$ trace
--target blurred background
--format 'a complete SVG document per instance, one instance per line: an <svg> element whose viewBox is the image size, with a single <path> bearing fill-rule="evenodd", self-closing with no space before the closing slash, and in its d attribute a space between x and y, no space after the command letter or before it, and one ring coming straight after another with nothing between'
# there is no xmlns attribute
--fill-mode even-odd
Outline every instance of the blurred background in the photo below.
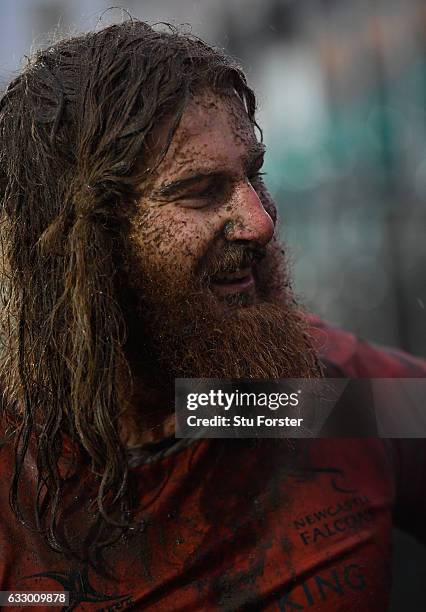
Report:
<svg viewBox="0 0 426 612"><path fill-rule="evenodd" d="M56 32L72 34L127 18L120 8L105 11L113 4L128 10L131 15L149 22L166 21L191 24L194 33L226 49L240 61L258 95L259 117L268 151L266 162L266 181L279 206L282 235L291 247L297 293L309 308L326 319L373 341L399 346L415 354L426 356L426 2L420 0L113 0L0 0L0 89L16 74L26 53L49 42ZM397 531L396 580L392 611L399 612L408 606L411 612L426 610L426 555L415 543Z"/></svg>

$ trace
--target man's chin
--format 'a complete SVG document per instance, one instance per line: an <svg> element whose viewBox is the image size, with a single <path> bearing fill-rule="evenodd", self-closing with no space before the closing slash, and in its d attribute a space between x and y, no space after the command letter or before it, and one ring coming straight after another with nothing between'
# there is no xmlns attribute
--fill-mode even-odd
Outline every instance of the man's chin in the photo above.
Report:
<svg viewBox="0 0 426 612"><path fill-rule="evenodd" d="M185 313L181 310L178 317L166 317L161 321L157 319L156 328L161 334L154 334L151 353L156 356L160 370L169 378L228 378L263 379L315 377L319 374L318 364L308 335L304 318L295 308L261 301L249 303L250 293L229 293L225 298L226 308L223 300L207 300L204 304L200 301Z"/></svg>

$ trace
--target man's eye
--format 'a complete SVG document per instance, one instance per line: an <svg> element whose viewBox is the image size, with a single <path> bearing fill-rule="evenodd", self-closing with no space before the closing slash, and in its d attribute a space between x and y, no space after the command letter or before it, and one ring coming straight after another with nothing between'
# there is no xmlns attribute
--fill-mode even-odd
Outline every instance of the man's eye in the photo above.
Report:
<svg viewBox="0 0 426 612"><path fill-rule="evenodd" d="M179 198L181 200L181 204L186 208L205 208L223 199L224 187L214 183L206 186L206 187L199 189L190 191L182 194Z"/></svg>
<svg viewBox="0 0 426 612"><path fill-rule="evenodd" d="M190 192L185 195L185 198L192 199L205 199L216 198L220 197L224 190L224 185L215 181L208 184L204 187Z"/></svg>
<svg viewBox="0 0 426 612"><path fill-rule="evenodd" d="M201 198L203 198L201 199L213 197L217 192L216 186L212 185L209 186L199 191L194 193L192 197Z"/></svg>

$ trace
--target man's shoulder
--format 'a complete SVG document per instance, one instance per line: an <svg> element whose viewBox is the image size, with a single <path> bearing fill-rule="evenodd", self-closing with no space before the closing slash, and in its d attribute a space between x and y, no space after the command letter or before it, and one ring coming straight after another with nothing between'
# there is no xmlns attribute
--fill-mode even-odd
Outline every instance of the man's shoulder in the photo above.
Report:
<svg viewBox="0 0 426 612"><path fill-rule="evenodd" d="M316 348L325 366L329 376L344 376L350 378L417 378L426 376L426 360L414 357L402 351L387 347L382 347L366 341L353 334L328 323L313 315L309 315L309 321Z"/></svg>

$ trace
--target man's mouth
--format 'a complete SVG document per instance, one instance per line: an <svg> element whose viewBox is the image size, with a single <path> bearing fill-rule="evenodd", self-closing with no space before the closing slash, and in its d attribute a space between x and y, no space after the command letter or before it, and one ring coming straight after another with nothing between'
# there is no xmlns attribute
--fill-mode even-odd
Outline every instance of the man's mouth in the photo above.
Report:
<svg viewBox="0 0 426 612"><path fill-rule="evenodd" d="M217 293L221 295L250 291L254 286L254 279L251 266L231 272L219 273L213 278L211 284L212 289Z"/></svg>

